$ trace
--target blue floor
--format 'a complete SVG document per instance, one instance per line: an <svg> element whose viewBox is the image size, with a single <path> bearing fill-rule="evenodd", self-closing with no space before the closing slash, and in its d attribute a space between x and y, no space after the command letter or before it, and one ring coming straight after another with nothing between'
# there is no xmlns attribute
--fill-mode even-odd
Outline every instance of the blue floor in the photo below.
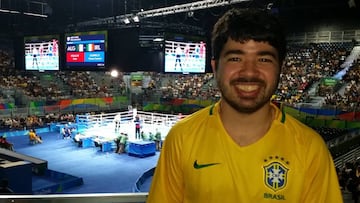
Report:
<svg viewBox="0 0 360 203"><path fill-rule="evenodd" d="M87 148L79 148L71 139L63 140L58 133L51 132L49 133L40 133L44 142L41 144L29 145L28 136L14 136L6 138L14 144L15 151L21 153L43 159L48 161L48 169L71 175L72 176L83 178L84 185L61 190L57 194L74 194L97 193L115 193L132 192L136 191L136 182L141 177L143 173L156 166L159 154L158 152L153 156L142 158L133 157L126 154L118 154L111 152L102 152L97 148L93 147ZM53 180L36 176L33 176L33 190L54 184ZM148 192L151 184L151 177L144 181L140 187L137 187L141 192ZM349 193L343 193L345 203L353 202Z"/></svg>
<svg viewBox="0 0 360 203"><path fill-rule="evenodd" d="M82 178L84 183L83 185L60 191L58 193L70 194L93 193L110 193L133 192L135 187L135 183L144 172L156 166L158 156L158 152L153 156L142 158L133 157L126 154L117 154L113 152L101 152L99 148L94 147L84 148L80 148L70 139L61 139L60 133L51 132L49 133L39 133L43 140L43 144L29 145L28 138L26 135L22 136L11 136L6 138L13 143L16 152L28 155L48 161L48 169L59 172ZM51 184L51 180L43 179L35 176L33 179L33 188L41 187L47 184ZM143 192L148 192L151 180L147 180L139 189Z"/></svg>

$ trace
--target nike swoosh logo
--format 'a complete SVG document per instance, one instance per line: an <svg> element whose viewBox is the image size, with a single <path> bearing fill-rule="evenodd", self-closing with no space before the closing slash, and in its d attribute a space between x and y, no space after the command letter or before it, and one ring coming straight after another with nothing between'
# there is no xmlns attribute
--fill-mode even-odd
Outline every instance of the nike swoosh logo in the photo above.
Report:
<svg viewBox="0 0 360 203"><path fill-rule="evenodd" d="M195 160L193 166L195 169L199 169L215 165L219 164L221 163L213 163L203 164L199 164L198 165L197 160Z"/></svg>

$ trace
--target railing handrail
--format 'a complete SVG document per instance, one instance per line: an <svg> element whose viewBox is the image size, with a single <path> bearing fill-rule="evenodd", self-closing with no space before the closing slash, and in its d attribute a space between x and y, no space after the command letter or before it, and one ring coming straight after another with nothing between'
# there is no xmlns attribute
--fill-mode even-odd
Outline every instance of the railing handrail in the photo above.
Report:
<svg viewBox="0 0 360 203"><path fill-rule="evenodd" d="M34 203L38 202L45 203L115 203L113 202L120 203L140 203L145 202L148 195L148 193L145 192L141 193L102 193L80 194L60 194L38 195L0 195L0 203L10 203L14 202L19 203Z"/></svg>

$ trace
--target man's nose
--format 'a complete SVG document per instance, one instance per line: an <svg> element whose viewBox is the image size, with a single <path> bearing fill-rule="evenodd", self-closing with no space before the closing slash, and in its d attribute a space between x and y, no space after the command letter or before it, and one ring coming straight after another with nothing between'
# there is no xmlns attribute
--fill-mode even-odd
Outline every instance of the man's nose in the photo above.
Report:
<svg viewBox="0 0 360 203"><path fill-rule="evenodd" d="M258 66L255 60L251 59L247 59L245 60L244 60L240 68L240 72L242 75L253 76L258 74L259 72Z"/></svg>

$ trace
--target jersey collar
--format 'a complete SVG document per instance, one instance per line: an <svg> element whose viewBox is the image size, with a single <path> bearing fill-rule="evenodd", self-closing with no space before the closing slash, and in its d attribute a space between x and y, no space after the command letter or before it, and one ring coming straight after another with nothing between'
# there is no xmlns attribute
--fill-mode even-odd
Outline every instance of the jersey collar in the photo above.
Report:
<svg viewBox="0 0 360 203"><path fill-rule="evenodd" d="M279 111L281 113L281 117L280 122L284 124L286 119L286 115L283 108L281 109L280 109L275 105L272 103L271 102L271 106L274 108L276 108L276 120L278 119L278 115ZM219 107L219 102L221 101L219 101L215 103L210 106L209 110L209 114L210 116L214 115L214 111Z"/></svg>

